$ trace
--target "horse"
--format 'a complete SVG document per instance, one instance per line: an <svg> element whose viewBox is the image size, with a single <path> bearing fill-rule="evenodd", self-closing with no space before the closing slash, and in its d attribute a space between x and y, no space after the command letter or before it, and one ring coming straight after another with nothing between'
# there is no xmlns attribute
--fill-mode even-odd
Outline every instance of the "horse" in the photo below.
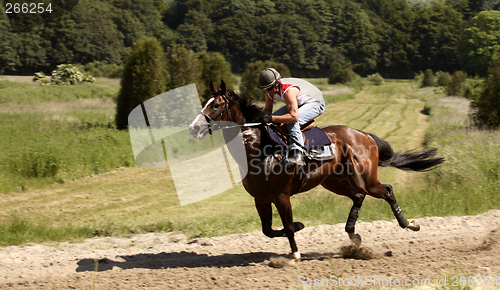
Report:
<svg viewBox="0 0 500 290"><path fill-rule="evenodd" d="M293 234L304 228L302 222L294 222L290 198L294 194L307 191L317 186L321 185L326 189L337 194L349 197L353 202L345 226L345 230L353 244L358 246L362 243L360 235L355 233L355 226L362 205L366 195L384 199L390 206L401 228L417 231L421 228L416 220L408 220L404 215L396 199L391 185L381 183L377 178L377 168L390 166L409 171L427 171L444 162L444 158L436 157L437 149L433 148L403 152L394 152L390 144L375 135L342 125L333 125L321 127L333 145L335 156L332 160L325 161L307 160L307 168L284 162L284 158L279 158L276 149L263 134L263 123L264 111L247 98L243 98L227 88L223 79L218 90L210 80L210 95L202 105L202 110L189 126L190 133L194 138L201 139L213 130L224 128L225 124L238 124L234 126L228 126L223 132L224 139L230 140L241 131L246 155L246 161L239 157L238 163L247 162L248 173L242 178L242 183L247 192L254 198L255 206L261 221L263 234L270 238L287 236L294 260L300 260L300 254ZM277 208L284 228L276 231L272 227L272 203Z"/></svg>

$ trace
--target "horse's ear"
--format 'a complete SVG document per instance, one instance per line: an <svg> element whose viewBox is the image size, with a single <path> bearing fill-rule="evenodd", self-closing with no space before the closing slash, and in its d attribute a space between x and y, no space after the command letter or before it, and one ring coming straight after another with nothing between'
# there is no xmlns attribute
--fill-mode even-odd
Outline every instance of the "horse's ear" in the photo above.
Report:
<svg viewBox="0 0 500 290"><path fill-rule="evenodd" d="M222 79L221 82L220 88L225 95L227 92L226 85L224 81Z"/></svg>
<svg viewBox="0 0 500 290"><path fill-rule="evenodd" d="M209 88L211 92L211 93L215 93L217 90L215 86L216 85L214 85L212 80L210 80L209 84Z"/></svg>

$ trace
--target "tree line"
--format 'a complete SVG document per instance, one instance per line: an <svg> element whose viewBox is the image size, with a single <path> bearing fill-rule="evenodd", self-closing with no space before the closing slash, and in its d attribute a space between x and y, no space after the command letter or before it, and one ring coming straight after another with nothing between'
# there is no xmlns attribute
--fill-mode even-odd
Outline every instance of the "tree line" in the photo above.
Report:
<svg viewBox="0 0 500 290"><path fill-rule="evenodd" d="M122 64L135 41L152 37L157 38L165 50L174 45L183 46L196 53L205 51L221 53L230 64L234 73L242 73L249 63L270 60L285 64L296 77L327 77L333 62L352 67L353 71L363 76L379 72L383 77L398 78L412 78L416 73L426 70L453 72L461 69L471 75L487 76L490 63L500 44L500 23L499 0L447 0L425 1L387 0L202 0L81 0L70 12L23 32L12 32L4 5L0 9L0 73L11 74L33 74L39 71L49 73L61 63L85 64L96 62L111 64Z"/></svg>

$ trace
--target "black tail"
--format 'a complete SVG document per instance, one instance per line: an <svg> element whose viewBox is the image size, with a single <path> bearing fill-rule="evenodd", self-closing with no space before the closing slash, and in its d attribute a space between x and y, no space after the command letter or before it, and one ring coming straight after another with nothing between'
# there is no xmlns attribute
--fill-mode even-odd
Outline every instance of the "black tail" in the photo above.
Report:
<svg viewBox="0 0 500 290"><path fill-rule="evenodd" d="M435 157L437 153L437 148L417 150L413 150L405 152L394 152L389 143L372 134L369 134L376 142L379 152L379 166L383 167L392 166L405 171L419 171L419 172L431 170L436 166L442 164L445 160L443 157Z"/></svg>

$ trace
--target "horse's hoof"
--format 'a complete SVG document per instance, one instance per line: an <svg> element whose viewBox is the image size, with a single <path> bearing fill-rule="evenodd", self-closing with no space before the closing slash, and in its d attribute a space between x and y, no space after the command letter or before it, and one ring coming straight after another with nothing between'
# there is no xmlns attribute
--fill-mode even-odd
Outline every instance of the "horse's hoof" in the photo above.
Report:
<svg viewBox="0 0 500 290"><path fill-rule="evenodd" d="M294 232L297 232L305 228L304 224L300 222L294 222Z"/></svg>
<svg viewBox="0 0 500 290"><path fill-rule="evenodd" d="M416 220L412 220L408 223L410 224L405 228L413 231L418 231L420 230L420 226L419 224Z"/></svg>
<svg viewBox="0 0 500 290"><path fill-rule="evenodd" d="M301 256L299 251L295 252L294 251L293 256L294 260L298 262L299 260L300 262Z"/></svg>
<svg viewBox="0 0 500 290"><path fill-rule="evenodd" d="M358 234L353 233L349 233L349 237L352 243L356 246L360 246L362 241L361 236Z"/></svg>

